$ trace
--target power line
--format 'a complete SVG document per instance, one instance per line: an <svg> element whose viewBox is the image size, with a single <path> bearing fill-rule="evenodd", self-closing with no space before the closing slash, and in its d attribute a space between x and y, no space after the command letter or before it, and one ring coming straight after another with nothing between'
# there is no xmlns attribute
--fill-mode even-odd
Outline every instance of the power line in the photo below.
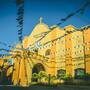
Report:
<svg viewBox="0 0 90 90"><path fill-rule="evenodd" d="M55 41L59 39L59 40L70 34L71 34L77 31L83 31L88 29L89 27L90 29L90 25L88 25L79 29L75 29L72 31L68 32L61 36L53 40L52 40L40 45L40 49L41 48L47 44ZM33 48L34 48L34 47L33 46Z"/></svg>
<svg viewBox="0 0 90 90"><path fill-rule="evenodd" d="M6 44L8 43L2 42L0 40L0 44L7 47L12 48L14 48L14 46L10 45Z"/></svg>
<svg viewBox="0 0 90 90"><path fill-rule="evenodd" d="M60 19L60 22L56 24L52 27L48 28L51 30L46 32L45 33L39 40L36 41L38 42L42 40L46 35L56 28L58 28L56 27L62 24L72 17L76 15L78 13L85 10L85 9L90 3L88 0L83 6L74 12L71 13L64 18Z"/></svg>
<svg viewBox="0 0 90 90"><path fill-rule="evenodd" d="M16 1L18 8L18 14L17 12L18 16L16 19L18 23L18 27L20 28L18 31L18 36L20 36L19 39L20 41L22 36L21 33L22 35L23 25L23 20L24 8L23 9L24 4L24 0L16 0ZM83 9L84 11L86 7L90 4L89 0L87 0L87 1L82 7L75 11L76 12L71 13L64 18L63 17L60 21L62 22L63 20L64 22L76 14L82 11ZM57 27L57 25L63 24L59 22L59 23L56 24L56 27L52 27L50 28L51 30ZM45 33L46 36L50 31L46 32ZM3 45L6 45L4 42Z"/></svg>
<svg viewBox="0 0 90 90"><path fill-rule="evenodd" d="M24 14L24 8L23 8L24 0L16 0L17 6L18 6L18 16L17 19L16 19L18 23L19 30L18 30L19 41L22 42L22 31L23 31L23 14ZM56 28L58 25L61 25L63 23L62 21L64 21L64 22L67 21L67 20L76 14L82 11L82 10L84 10L90 3L89 1L87 2L82 7L77 10L75 12L71 13L69 15L67 15L67 17L63 18L60 20L61 22L57 23L54 27L50 27L50 31L47 32L46 31L42 38L39 39L38 41L42 40L48 33L51 32L54 28ZM1 41L0 44L5 45L5 46L12 47L13 46L7 45L6 43L2 43ZM61 23L62 22L62 23Z"/></svg>
<svg viewBox="0 0 90 90"><path fill-rule="evenodd" d="M78 13L79 13L85 10L85 9L90 3L90 2L86 2L83 6L74 12L71 13L64 18L63 18L59 21L62 21L56 24L56 25L60 25L67 21L67 20Z"/></svg>

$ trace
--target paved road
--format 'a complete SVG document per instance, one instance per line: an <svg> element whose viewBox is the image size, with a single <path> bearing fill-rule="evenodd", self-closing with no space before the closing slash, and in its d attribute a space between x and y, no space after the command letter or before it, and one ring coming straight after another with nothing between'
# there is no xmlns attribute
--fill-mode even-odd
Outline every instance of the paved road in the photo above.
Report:
<svg viewBox="0 0 90 90"><path fill-rule="evenodd" d="M21 87L7 86L0 86L0 90L90 90L90 86L81 86L67 85L63 85L59 86L56 87L55 85L54 87L50 86L35 86L25 87Z"/></svg>

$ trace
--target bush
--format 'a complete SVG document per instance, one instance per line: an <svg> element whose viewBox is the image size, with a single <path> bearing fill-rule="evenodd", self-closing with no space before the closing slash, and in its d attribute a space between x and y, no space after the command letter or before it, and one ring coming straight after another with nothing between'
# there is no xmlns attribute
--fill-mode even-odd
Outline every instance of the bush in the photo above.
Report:
<svg viewBox="0 0 90 90"><path fill-rule="evenodd" d="M85 78L85 80L90 80L90 74L86 73Z"/></svg>

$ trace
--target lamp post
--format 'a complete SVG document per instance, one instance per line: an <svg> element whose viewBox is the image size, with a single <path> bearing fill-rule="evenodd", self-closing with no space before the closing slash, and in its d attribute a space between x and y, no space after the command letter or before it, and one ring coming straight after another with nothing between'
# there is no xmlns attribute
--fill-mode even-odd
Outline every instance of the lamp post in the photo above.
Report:
<svg viewBox="0 0 90 90"><path fill-rule="evenodd" d="M50 86L51 82L51 74L48 74L48 83Z"/></svg>

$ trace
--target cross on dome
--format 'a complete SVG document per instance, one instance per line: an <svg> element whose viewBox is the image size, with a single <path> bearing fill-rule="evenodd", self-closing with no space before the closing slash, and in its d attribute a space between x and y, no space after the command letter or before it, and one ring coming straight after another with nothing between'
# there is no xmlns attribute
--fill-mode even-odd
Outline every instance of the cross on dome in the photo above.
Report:
<svg viewBox="0 0 90 90"><path fill-rule="evenodd" d="M40 16L39 22L42 23L43 18L41 17Z"/></svg>

